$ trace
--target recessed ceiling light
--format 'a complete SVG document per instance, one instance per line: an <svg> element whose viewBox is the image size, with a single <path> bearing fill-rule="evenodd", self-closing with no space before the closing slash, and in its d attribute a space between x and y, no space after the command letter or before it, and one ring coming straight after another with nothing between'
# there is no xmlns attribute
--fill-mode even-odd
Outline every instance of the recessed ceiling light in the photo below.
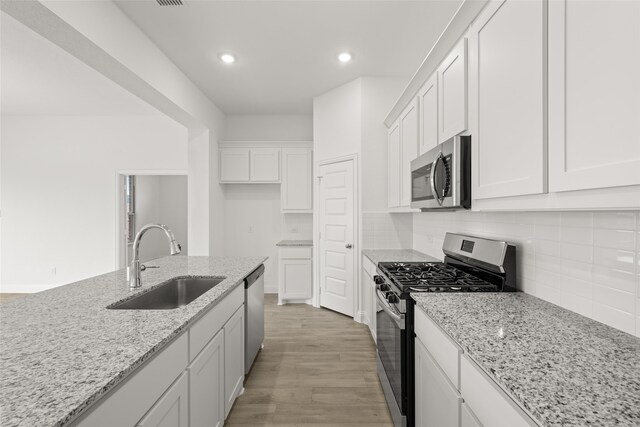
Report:
<svg viewBox="0 0 640 427"><path fill-rule="evenodd" d="M227 64L230 64L235 62L236 60L234 56L228 53L224 53L219 56L221 60L222 61Z"/></svg>
<svg viewBox="0 0 640 427"><path fill-rule="evenodd" d="M348 62L352 59L352 55L350 53L346 52L343 52L338 55L338 60L343 63L347 63Z"/></svg>

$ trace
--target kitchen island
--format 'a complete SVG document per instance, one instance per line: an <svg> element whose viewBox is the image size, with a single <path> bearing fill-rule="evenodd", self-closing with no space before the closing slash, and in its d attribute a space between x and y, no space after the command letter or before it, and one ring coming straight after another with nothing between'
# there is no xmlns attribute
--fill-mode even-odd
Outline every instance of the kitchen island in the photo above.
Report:
<svg viewBox="0 0 640 427"><path fill-rule="evenodd" d="M266 257L177 257L160 258L146 264L160 267L146 270L142 273L142 289L129 290L125 269L116 271L4 303L0 308L0 426L60 426L69 424L178 337L199 319L213 308L242 283L244 278L265 261ZM185 276L200 277L226 277L223 281L186 306L171 310L110 310L107 306L146 291L172 278Z"/></svg>

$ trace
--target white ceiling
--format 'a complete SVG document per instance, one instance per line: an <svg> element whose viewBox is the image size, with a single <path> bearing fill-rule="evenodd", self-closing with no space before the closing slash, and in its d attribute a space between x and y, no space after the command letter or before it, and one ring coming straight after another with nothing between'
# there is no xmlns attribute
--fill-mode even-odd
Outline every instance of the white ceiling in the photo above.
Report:
<svg viewBox="0 0 640 427"><path fill-rule="evenodd" d="M209 1L183 0L184 6L162 7L154 0L116 0L117 5L212 99L226 114L311 114L312 98L360 76L402 76L408 79L417 69L459 6L462 0L426 1L238 1ZM237 62L226 66L217 57L222 52L231 52L237 56ZM353 52L354 58L350 64L339 64L335 56L342 51Z"/></svg>
<svg viewBox="0 0 640 427"><path fill-rule="evenodd" d="M1 95L0 112L4 115L154 115L161 114L155 109L84 63L36 33L2 11L0 17L0 85Z"/></svg>

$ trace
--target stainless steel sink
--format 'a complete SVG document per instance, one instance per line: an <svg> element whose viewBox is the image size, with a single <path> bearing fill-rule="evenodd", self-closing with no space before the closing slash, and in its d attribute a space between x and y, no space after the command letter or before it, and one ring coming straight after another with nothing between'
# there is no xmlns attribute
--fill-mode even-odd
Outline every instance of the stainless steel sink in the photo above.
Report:
<svg viewBox="0 0 640 427"><path fill-rule="evenodd" d="M131 299L118 303L112 304L106 308L110 309L145 310L161 310L178 308L186 305L193 301L225 279L225 277L207 278L178 277L170 280L150 291L141 294Z"/></svg>

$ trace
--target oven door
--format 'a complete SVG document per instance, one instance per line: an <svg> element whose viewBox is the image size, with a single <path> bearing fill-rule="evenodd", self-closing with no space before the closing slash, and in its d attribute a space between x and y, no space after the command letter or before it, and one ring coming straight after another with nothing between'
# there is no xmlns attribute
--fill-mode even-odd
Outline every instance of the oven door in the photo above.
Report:
<svg viewBox="0 0 640 427"><path fill-rule="evenodd" d="M376 315L377 331L378 372L388 405L395 425L400 426L406 425L406 384L404 377L406 366L405 343L406 335L404 314L399 313L393 304L389 304L378 289L376 293L378 307Z"/></svg>

